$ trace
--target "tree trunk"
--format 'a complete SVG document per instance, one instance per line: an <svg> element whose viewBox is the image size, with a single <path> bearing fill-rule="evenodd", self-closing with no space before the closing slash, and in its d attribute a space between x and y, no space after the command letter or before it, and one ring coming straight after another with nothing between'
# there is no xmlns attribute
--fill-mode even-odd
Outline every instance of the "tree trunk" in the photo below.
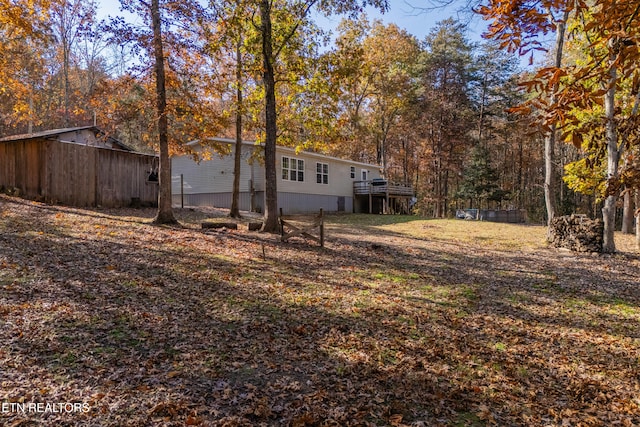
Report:
<svg viewBox="0 0 640 427"><path fill-rule="evenodd" d="M171 161L169 156L168 137L168 122L166 112L166 97L165 80L164 59L160 13L159 0L152 0L151 5L154 55L155 59L154 69L156 78L156 108L160 155L159 170L159 183L158 210L156 216L152 222L156 224L175 224L177 222L173 215L171 195Z"/></svg>
<svg viewBox="0 0 640 427"><path fill-rule="evenodd" d="M556 176L554 168L554 150L556 138L556 125L553 124L550 131L545 135L544 148L545 172L544 192L547 215L547 224L550 225L552 220L556 214ZM554 66L557 68L561 67L566 26L566 22L570 11L565 11L563 19L556 21L556 46ZM551 97L550 104L553 105L556 100L555 90Z"/></svg>
<svg viewBox="0 0 640 427"><path fill-rule="evenodd" d="M69 127L70 123L70 85L69 74L70 62L69 43L65 35L63 38L63 75L64 83L63 81L64 91L64 119L63 117L64 128Z"/></svg>
<svg viewBox="0 0 640 427"><path fill-rule="evenodd" d="M480 108L478 122L478 143L482 145L483 139L484 119L485 105L486 101L487 87L488 74L485 70L482 82L482 87Z"/></svg>
<svg viewBox="0 0 640 427"><path fill-rule="evenodd" d="M234 175L232 195L232 202L230 212L230 217L235 218L240 218L239 200L241 168L242 150L242 126L243 102L242 79L242 57L241 52L242 38L239 39L236 51L236 82L237 86L236 113L236 137L235 146L234 169Z"/></svg>
<svg viewBox="0 0 640 427"><path fill-rule="evenodd" d="M609 75L609 81L607 93L605 95L605 130L607 146L607 195L602 209L604 225L603 253L614 253L616 250L614 238L615 226L615 220L617 197L616 191L610 190L610 186L618 177L619 152L618 147L617 128L615 122L615 101L617 73L616 69L612 65ZM611 65L615 59L615 55L612 55L610 61Z"/></svg>
<svg viewBox="0 0 640 427"><path fill-rule="evenodd" d="M640 189L635 190L635 203L636 209L635 213L636 213L635 217L636 227L636 248L639 252L640 250Z"/></svg>
<svg viewBox="0 0 640 427"><path fill-rule="evenodd" d="M627 234L634 234L634 207L632 190L629 189L624 192L623 207L622 233Z"/></svg>
<svg viewBox="0 0 640 427"><path fill-rule="evenodd" d="M263 67L263 81L265 92L265 171L265 202L264 219L262 231L269 232L276 232L278 228L277 197L276 145L277 133L277 121L275 90L275 79L273 63L272 31L271 20L271 4L269 0L260 0Z"/></svg>

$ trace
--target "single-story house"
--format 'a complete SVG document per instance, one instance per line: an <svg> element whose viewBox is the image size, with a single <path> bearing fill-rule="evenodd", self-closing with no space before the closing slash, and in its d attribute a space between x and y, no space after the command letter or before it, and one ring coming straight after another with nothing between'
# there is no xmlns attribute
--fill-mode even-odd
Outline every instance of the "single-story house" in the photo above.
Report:
<svg viewBox="0 0 640 427"><path fill-rule="evenodd" d="M278 205L285 214L316 212L321 208L326 212L381 212L389 202L389 194L377 193L371 183L382 181L379 166L305 151L298 151L294 148L277 146L276 154ZM173 182L172 189L174 205L199 206L210 206L230 208L233 189L235 141L231 139L217 138L211 141L217 144L229 144L229 154L225 155L216 153L197 142L190 143L192 149L201 159L198 163L190 154L172 157L172 170ZM262 212L264 208L265 174L263 158L263 147L252 142L244 141L242 147L242 155L239 204L241 210ZM362 192L363 188L374 189L374 191ZM210 156L201 156L207 152Z"/></svg>
<svg viewBox="0 0 640 427"><path fill-rule="evenodd" d="M15 191L22 196L51 203L58 203L81 207L118 207L132 205L157 205L158 190L157 183L148 182L149 174L158 168L158 156L134 152L131 148L111 137L106 136L100 129L94 126L79 127L50 130L41 132L11 136L0 138L0 189Z"/></svg>

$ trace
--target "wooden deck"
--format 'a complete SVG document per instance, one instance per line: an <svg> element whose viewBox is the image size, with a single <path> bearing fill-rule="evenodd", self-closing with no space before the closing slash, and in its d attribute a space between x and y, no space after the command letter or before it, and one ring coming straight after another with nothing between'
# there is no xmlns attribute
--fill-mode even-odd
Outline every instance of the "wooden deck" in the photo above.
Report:
<svg viewBox="0 0 640 427"><path fill-rule="evenodd" d="M414 193L413 187L409 186L394 184L390 184L386 181L356 181L354 184L354 195L371 195L376 196L403 197L412 197Z"/></svg>
<svg viewBox="0 0 640 427"><path fill-rule="evenodd" d="M393 213L410 213L411 207L410 199L415 195L413 187L404 185L392 184L385 180L380 179L365 181L358 181L354 182L354 199L364 199L368 206L368 213L382 213L386 214ZM379 207L374 209L374 205Z"/></svg>

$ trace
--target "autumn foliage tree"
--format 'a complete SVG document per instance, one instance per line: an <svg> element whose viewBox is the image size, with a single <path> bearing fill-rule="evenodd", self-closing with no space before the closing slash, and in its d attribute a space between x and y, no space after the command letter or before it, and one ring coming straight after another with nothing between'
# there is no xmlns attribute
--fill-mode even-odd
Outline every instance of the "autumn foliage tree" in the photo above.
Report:
<svg viewBox="0 0 640 427"><path fill-rule="evenodd" d="M20 129L19 124L29 121L33 111L38 81L44 72L41 56L42 52L37 47L51 41L51 33L46 25L49 17L49 1L41 1L27 2L3 0L0 3L0 99L4 108L0 109L0 130L7 131Z"/></svg>
<svg viewBox="0 0 640 427"><path fill-rule="evenodd" d="M171 182L170 154L184 151L184 144L195 139L204 140L218 134L223 122L220 118L219 104L207 88L210 82L211 71L202 53L202 32L206 18L204 10L195 2L172 3L157 1L150 3L132 0L122 2L125 9L144 18L145 26L134 26L120 18L112 20L109 28L117 42L131 45L134 50L143 54L138 57L142 63L129 69L131 88L122 88L132 96L135 102L152 104L155 112L149 124L154 124L144 134L155 137L155 143L151 142L160 152L159 182L160 187L158 213L154 222L159 223L175 223L171 205ZM144 109L136 109L134 104L131 118L137 118ZM115 100L113 112L117 112L120 101Z"/></svg>
<svg viewBox="0 0 640 427"><path fill-rule="evenodd" d="M540 207L540 157L532 137L526 136L524 120L504 112L521 94L512 87L514 69L498 64L502 60L492 53L481 52L465 38L463 26L452 20L441 21L423 42L395 25L385 25L359 17L360 5L350 1L270 1L158 2L161 55L154 45L154 28L150 6L157 4L136 0L123 1L123 9L141 19L136 22L117 17L104 26L97 26L90 2L67 2L68 9L57 9L57 17L46 13L52 6L32 8L41 21L9 25L11 12L2 16L0 69L2 133L91 124L94 112L99 126L140 151L163 152L164 172L168 172L168 155L189 151L184 142L234 134L265 143L267 187L266 231L277 221L277 180L275 143L381 165L388 180L414 186L419 200L417 212L442 218L467 203L456 196L477 143L486 146L488 163L497 173L498 184L513 195L512 202L535 211ZM323 14L344 14L350 17L339 26L334 48L319 48L329 38L313 23L313 10ZM163 65L165 101L162 113L158 113L157 82L158 66ZM162 188L170 188L171 175L162 178ZM171 199L168 191L163 197L167 211ZM52 38L46 27L54 28L59 35ZM375 0L374 6L384 9L387 3ZM79 15L65 16L71 8Z"/></svg>
<svg viewBox="0 0 640 427"><path fill-rule="evenodd" d="M298 30L300 25L308 16L313 7L317 4L320 12L326 14L341 13L354 14L359 11L361 6L370 4L385 12L388 6L386 0L374 0L366 1L362 4L351 0L334 0L323 2L316 0L282 1L259 0L258 5L260 20L259 26L261 35L263 68L262 79L265 107L264 112L265 122L264 145L265 173L265 205L263 231L274 232L278 228L277 215L277 194L276 143L278 134L277 116L275 64L280 54ZM280 8L287 10L292 14L287 17L292 20L289 25L281 26L281 34L274 33L274 20Z"/></svg>
<svg viewBox="0 0 640 427"><path fill-rule="evenodd" d="M583 32L589 41L587 58L583 63L565 66L553 66L542 69L526 83L530 90L545 95L534 98L525 108L531 111L535 109L543 112L539 124L546 131L550 131L556 123L563 132L563 139L580 147L586 134L591 136L590 143L600 146L606 153L606 173L607 183L606 196L602 212L605 226L603 251L615 252L614 234L616 205L621 188L620 160L622 155L633 143L620 128L626 105L633 105L636 101L640 76L638 68L640 33L640 1L620 2L611 0L581 1L556 0L545 2L514 0L490 0L477 9L490 23L488 36L500 40L505 48L523 53L542 47L538 37L553 30L555 26L549 16L549 11L565 11L571 14L579 24L577 31ZM599 106L604 106L599 121L583 123L576 111L592 111ZM626 96L620 97L620 86L623 79L631 81L630 89ZM637 115L626 120L635 121Z"/></svg>

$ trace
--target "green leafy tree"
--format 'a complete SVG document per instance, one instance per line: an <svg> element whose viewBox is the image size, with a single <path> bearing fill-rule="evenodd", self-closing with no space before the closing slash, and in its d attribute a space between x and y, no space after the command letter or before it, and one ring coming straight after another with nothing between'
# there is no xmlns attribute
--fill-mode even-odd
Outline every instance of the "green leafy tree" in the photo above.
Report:
<svg viewBox="0 0 640 427"><path fill-rule="evenodd" d="M470 159L463 172L463 178L457 193L457 198L469 200L471 208L475 207L482 208L482 203L490 201L500 201L505 198L506 194L500 188L498 182L499 178L497 172L491 165L489 150L479 143L472 151Z"/></svg>
<svg viewBox="0 0 640 427"><path fill-rule="evenodd" d="M422 156L428 164L424 165L430 172L420 184L418 191L423 195L422 200L424 205L429 205L431 213L434 217L444 217L447 213L448 204L454 191L452 181L461 172L462 164L467 152L473 145L472 131L475 126L475 114L471 93L471 85L475 78L472 47L464 35L462 25L451 18L438 23L425 39L425 50L422 77L423 93L420 100L423 113L420 126L423 138Z"/></svg>
<svg viewBox="0 0 640 427"><path fill-rule="evenodd" d="M595 203L599 203L603 200L606 188L606 166L603 162L597 160L592 156L589 158L585 157L574 162L569 163L565 167L565 172L563 179L567 186L574 191L593 197ZM597 164L592 164L595 160Z"/></svg>

